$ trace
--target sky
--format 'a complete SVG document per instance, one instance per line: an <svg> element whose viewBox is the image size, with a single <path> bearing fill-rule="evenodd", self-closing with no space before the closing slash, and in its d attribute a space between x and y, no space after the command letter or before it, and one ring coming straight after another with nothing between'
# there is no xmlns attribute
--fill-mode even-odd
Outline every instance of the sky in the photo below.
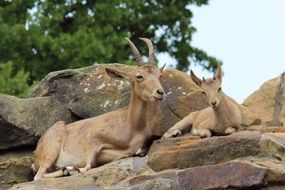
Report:
<svg viewBox="0 0 285 190"><path fill-rule="evenodd" d="M209 4L201 7L190 7L194 15L192 21L193 25L198 31L193 35L192 46L199 48L207 52L208 54L217 58L223 62L222 68L224 73L222 88L225 93L241 103L251 94L256 90L266 81L278 76L285 71L285 0L209 0ZM201 69L201 67L192 65L191 68L197 76L211 77L213 75ZM159 62L167 62L171 65L175 61L169 57L161 54L158 58Z"/></svg>

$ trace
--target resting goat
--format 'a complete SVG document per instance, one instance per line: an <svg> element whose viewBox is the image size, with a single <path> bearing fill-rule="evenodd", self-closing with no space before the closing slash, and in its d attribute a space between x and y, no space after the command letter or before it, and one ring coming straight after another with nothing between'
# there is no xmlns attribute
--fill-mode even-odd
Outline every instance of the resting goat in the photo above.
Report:
<svg viewBox="0 0 285 190"><path fill-rule="evenodd" d="M191 76L192 80L202 89L202 94L207 97L208 103L211 106L200 111L193 112L177 123L164 134L162 138L168 138L181 135L183 131L189 131L191 126L191 134L203 137L208 137L212 136L212 132L219 135L235 133L240 128L241 124L241 113L237 103L229 97L223 93L221 86L222 80L222 72L219 64L215 76L211 79L199 79L191 69Z"/></svg>
<svg viewBox="0 0 285 190"><path fill-rule="evenodd" d="M127 40L137 63L137 67L133 71L127 72L105 68L108 75L112 77L129 79L132 85L130 106L120 109L92 118L81 120L67 125L61 121L57 122L50 128L46 132L39 140L35 153L35 160L32 167L37 172L34 179L59 177L67 174L72 170L78 169L80 173L86 171L100 164L104 164L121 158L133 156L143 145L146 139L151 136L151 130L146 124L146 117L147 103L158 100L163 100L165 94L159 80L165 65L160 69L155 68L155 60L153 50L153 46L150 40L145 38L140 39L147 43L149 51L149 64L143 64L142 57L135 45L128 39Z"/></svg>

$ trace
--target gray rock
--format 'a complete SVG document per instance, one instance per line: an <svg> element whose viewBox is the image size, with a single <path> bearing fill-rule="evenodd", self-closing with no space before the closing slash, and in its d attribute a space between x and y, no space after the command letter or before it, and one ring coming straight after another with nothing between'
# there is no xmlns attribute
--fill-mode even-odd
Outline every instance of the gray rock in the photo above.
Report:
<svg viewBox="0 0 285 190"><path fill-rule="evenodd" d="M4 153L3 152L0 156L0 189L6 189L17 183L27 182L27 181L31 180L32 174L31 165L33 161L32 151L21 150L23 151Z"/></svg>
<svg viewBox="0 0 285 190"><path fill-rule="evenodd" d="M262 134L260 141L261 150L264 155L272 157L285 161L285 133L266 133Z"/></svg>

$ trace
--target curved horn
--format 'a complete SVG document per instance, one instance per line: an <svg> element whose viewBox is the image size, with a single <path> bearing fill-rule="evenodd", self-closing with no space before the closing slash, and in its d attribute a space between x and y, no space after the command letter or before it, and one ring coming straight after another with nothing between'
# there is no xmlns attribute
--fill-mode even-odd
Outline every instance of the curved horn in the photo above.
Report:
<svg viewBox="0 0 285 190"><path fill-rule="evenodd" d="M191 79L199 86L203 85L202 84L202 80L194 74L194 73L191 69L190 73Z"/></svg>
<svg viewBox="0 0 285 190"><path fill-rule="evenodd" d="M217 67L215 75L215 79L216 77L222 84L222 72L220 64L218 64Z"/></svg>
<svg viewBox="0 0 285 190"><path fill-rule="evenodd" d="M153 64L154 66L155 64L155 60L153 46L152 42L147 38L139 38L142 40L147 43L148 48L149 52L149 63Z"/></svg>
<svg viewBox="0 0 285 190"><path fill-rule="evenodd" d="M166 65L166 62L160 69L160 70L162 73Z"/></svg>
<svg viewBox="0 0 285 190"><path fill-rule="evenodd" d="M132 42L132 41L127 38L125 38L127 41L132 51L133 55L134 56L138 66L142 65L143 63L142 57L140 53L136 47Z"/></svg>

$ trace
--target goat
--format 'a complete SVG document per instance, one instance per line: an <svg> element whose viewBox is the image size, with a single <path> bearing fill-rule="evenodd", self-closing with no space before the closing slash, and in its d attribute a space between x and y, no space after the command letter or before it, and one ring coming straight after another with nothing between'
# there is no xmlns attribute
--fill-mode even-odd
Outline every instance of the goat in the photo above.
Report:
<svg viewBox="0 0 285 190"><path fill-rule="evenodd" d="M148 102L159 101L163 100L165 94L160 82L160 77L165 66L160 69L156 68L152 42L146 38L139 38L147 44L149 52L149 60L147 64L143 64L142 56L133 43L127 37L126 39L131 49L137 64L136 68L131 71L121 71L118 69L105 68L108 75L116 78L124 78L130 80L132 85L130 102L129 106L95 117L78 121L67 125L62 121L57 122L46 131L44 135L40 138L34 153L35 157L34 163L32 167L37 172L34 178L36 180L43 178L53 178L67 175L72 171L84 172L94 167L116 160L127 157L134 156L136 152L142 147L144 143L151 135L151 130L146 124L146 112Z"/></svg>
<svg viewBox="0 0 285 190"><path fill-rule="evenodd" d="M207 79L203 78L202 80L196 76L192 70L191 70L190 74L191 78L201 89L203 95L207 97L207 100L210 107L191 113L172 127L164 134L162 138L168 138L176 136L181 136L183 132L189 130L191 126L191 134L202 137L209 137L213 134L221 135L234 133L240 129L241 123L241 113L239 108L236 102L225 94L222 90L221 86L222 80L222 73L220 65L218 65L215 75L212 79Z"/></svg>

